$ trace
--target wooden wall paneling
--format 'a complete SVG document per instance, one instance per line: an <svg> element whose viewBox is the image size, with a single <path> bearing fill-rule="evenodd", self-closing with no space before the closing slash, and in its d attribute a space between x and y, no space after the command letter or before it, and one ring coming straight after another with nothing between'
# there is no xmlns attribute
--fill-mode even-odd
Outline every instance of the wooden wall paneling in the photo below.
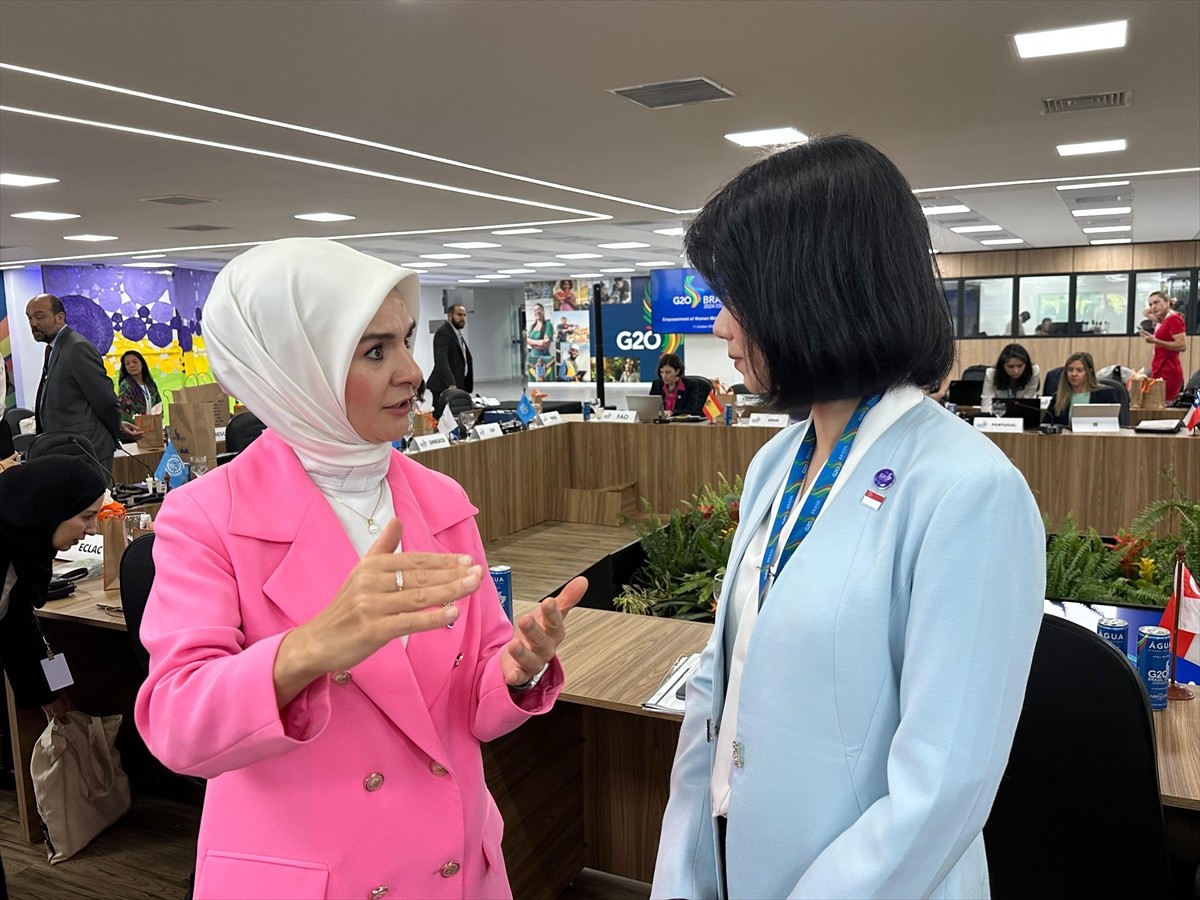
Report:
<svg viewBox="0 0 1200 900"><path fill-rule="evenodd" d="M1191 267L1197 265L1197 248L1200 242L1191 241L1133 244L1133 268L1138 270L1164 268Z"/></svg>
<svg viewBox="0 0 1200 900"><path fill-rule="evenodd" d="M601 490L565 488L555 493L556 511L553 518L563 522L615 526L620 524L620 517L623 511L624 499L622 492Z"/></svg>
<svg viewBox="0 0 1200 900"><path fill-rule="evenodd" d="M1140 337L1118 336L1080 336L1046 337L1034 335L1027 335L1014 338L1001 337L981 339L961 339L956 342L956 363L953 371L956 378L970 365L993 366L1004 346L1014 341L1023 345L1043 373L1062 365L1073 352L1084 351L1091 353L1098 369L1115 363L1136 370L1150 365L1153 350ZM1196 354L1200 347L1200 336L1191 336L1183 363L1186 373L1197 368ZM1193 361L1189 370L1189 358Z"/></svg>
<svg viewBox="0 0 1200 900"><path fill-rule="evenodd" d="M954 279L961 276L963 264L962 261L962 254L955 253L951 254L942 253L935 255L935 275L943 279Z"/></svg>
<svg viewBox="0 0 1200 900"><path fill-rule="evenodd" d="M635 454L630 429L637 429L662 426L605 422L570 423L572 445L566 461L569 465L570 487L597 489L638 480L638 471L634 462Z"/></svg>
<svg viewBox="0 0 1200 900"><path fill-rule="evenodd" d="M962 277L982 277L1011 276L1015 274L1017 269L1017 253L1023 251L989 251L962 254Z"/></svg>
<svg viewBox="0 0 1200 900"><path fill-rule="evenodd" d="M1016 264L1016 274L1021 275L1059 274L1073 272L1074 252L1072 247L1061 247L1059 248L1044 248L1014 251Z"/></svg>
<svg viewBox="0 0 1200 900"><path fill-rule="evenodd" d="M1124 245L1112 245L1077 247L1073 248L1072 271L1079 273L1096 272L1118 272L1133 269L1133 244Z"/></svg>

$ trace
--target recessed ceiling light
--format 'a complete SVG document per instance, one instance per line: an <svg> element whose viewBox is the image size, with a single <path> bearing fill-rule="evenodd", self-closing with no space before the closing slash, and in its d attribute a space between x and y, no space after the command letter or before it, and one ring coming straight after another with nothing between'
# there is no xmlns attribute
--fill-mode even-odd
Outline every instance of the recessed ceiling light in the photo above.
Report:
<svg viewBox="0 0 1200 900"><path fill-rule="evenodd" d="M416 262L409 262L400 264L406 268L425 269L441 267L446 267L447 263L424 261L418 261Z"/></svg>
<svg viewBox="0 0 1200 900"><path fill-rule="evenodd" d="M953 227L950 229L953 233L962 234L980 233L991 232L997 232L1003 230L1002 226L994 225L978 225Z"/></svg>
<svg viewBox="0 0 1200 900"><path fill-rule="evenodd" d="M129 258L136 260L156 259L165 258L166 254L162 253L150 253L146 254L133 255Z"/></svg>
<svg viewBox="0 0 1200 900"><path fill-rule="evenodd" d="M512 275L504 273L499 273L486 276L490 279L508 279L512 277Z"/></svg>
<svg viewBox="0 0 1200 900"><path fill-rule="evenodd" d="M962 214L971 212L970 208L964 205L958 204L948 205L922 207L923 214L927 216L935 215L954 214Z"/></svg>
<svg viewBox="0 0 1200 900"><path fill-rule="evenodd" d="M466 259L471 258L470 254L452 253L434 253L430 254L420 254L421 259L439 260L462 259Z"/></svg>
<svg viewBox="0 0 1200 900"><path fill-rule="evenodd" d="M775 146L804 143L809 140L806 135L794 128L790 127L725 134L725 139L744 147L754 147Z"/></svg>
<svg viewBox="0 0 1200 900"><path fill-rule="evenodd" d="M116 236L91 234L81 234L79 235L64 236L65 240L92 242L98 242L116 240L120 239Z"/></svg>
<svg viewBox="0 0 1200 900"><path fill-rule="evenodd" d="M470 241L466 242L443 243L443 247L454 249L482 249L501 248L502 244L480 241Z"/></svg>
<svg viewBox="0 0 1200 900"><path fill-rule="evenodd" d="M492 280L495 276L476 276L475 280L485 282Z"/></svg>
<svg viewBox="0 0 1200 900"><path fill-rule="evenodd" d="M1083 155L1110 152L1123 151L1128 147L1125 139L1110 140L1057 145L1056 150L1060 156L1068 156Z"/></svg>
<svg viewBox="0 0 1200 900"><path fill-rule="evenodd" d="M1127 40L1127 19L1112 22L1083 26L1019 34L1013 36L1018 55L1024 59L1125 47Z"/></svg>
<svg viewBox="0 0 1200 900"><path fill-rule="evenodd" d="M536 228L514 228L510 229L504 229L492 231L491 233L498 236L511 235L521 235L542 233L542 229Z"/></svg>
<svg viewBox="0 0 1200 900"><path fill-rule="evenodd" d="M1131 243L1131 238L1110 238L1106 239L1094 239L1090 240L1090 245L1101 245L1124 244Z"/></svg>
<svg viewBox="0 0 1200 900"><path fill-rule="evenodd" d="M660 229L655 229L653 233L666 236L681 236L685 234L686 230L684 227L675 227Z"/></svg>
<svg viewBox="0 0 1200 900"><path fill-rule="evenodd" d="M1088 234L1111 233L1118 233L1131 231L1132 226L1128 225L1114 225L1112 226L1102 226L1086 227L1082 229L1083 233Z"/></svg>
<svg viewBox="0 0 1200 900"><path fill-rule="evenodd" d="M633 241L619 242L601 244L596 246L602 249L611 249L615 250L630 249L637 249L649 247L650 245L646 243Z"/></svg>
<svg viewBox="0 0 1200 900"><path fill-rule="evenodd" d="M635 262L635 266L642 267L652 267L675 266L678 264L673 261L661 261L653 261Z"/></svg>
<svg viewBox="0 0 1200 900"><path fill-rule="evenodd" d="M628 268L619 267L615 268L606 268L600 269L601 273L628 273L637 271L633 268Z"/></svg>
<svg viewBox="0 0 1200 900"><path fill-rule="evenodd" d="M1002 239L995 239L981 240L979 244L991 246L1002 245L1023 244L1025 240L1017 238L1004 238Z"/></svg>
<svg viewBox="0 0 1200 900"><path fill-rule="evenodd" d="M486 279L474 278L469 279L460 279L458 283L467 284L482 284L486 283Z"/></svg>
<svg viewBox="0 0 1200 900"><path fill-rule="evenodd" d="M318 212L314 213L299 214L294 216L295 219L322 223L340 222L353 220L357 217L351 215L328 212Z"/></svg>
<svg viewBox="0 0 1200 900"><path fill-rule="evenodd" d="M31 211L29 212L11 214L11 217L17 218L46 221L56 221L80 218L80 215L76 214L54 212L42 211Z"/></svg>
<svg viewBox="0 0 1200 900"><path fill-rule="evenodd" d="M160 269L169 267L173 267L177 264L171 263L137 262L124 263L124 267L147 269Z"/></svg>
<svg viewBox="0 0 1200 900"><path fill-rule="evenodd" d="M16 265L0 265L0 271L5 271L16 270L25 268L24 264L18 264Z"/></svg>
<svg viewBox="0 0 1200 900"><path fill-rule="evenodd" d="M504 274L516 275L519 274L533 274L537 270L526 268L517 268L515 269L498 270L499 273Z"/></svg>
<svg viewBox="0 0 1200 900"><path fill-rule="evenodd" d="M555 254L557 259L575 260L590 259L596 259L603 258L603 254L588 253Z"/></svg>
<svg viewBox="0 0 1200 900"><path fill-rule="evenodd" d="M1089 183L1071 184L1067 184L1056 186L1057 191L1096 189L1129 185L1131 181L1125 180L1109 181Z"/></svg>
<svg viewBox="0 0 1200 900"><path fill-rule="evenodd" d="M527 268L539 269L540 268L545 268L564 267L565 263L549 261L543 261L539 262L529 262L522 264Z"/></svg>
<svg viewBox="0 0 1200 900"><path fill-rule="evenodd" d="M571 275L570 277L575 279L590 278L595 278L602 277L602 273L598 272L593 273L580 273Z"/></svg>
<svg viewBox="0 0 1200 900"><path fill-rule="evenodd" d="M8 186L23 187L34 186L52 183L58 183L60 179L22 175L10 173L0 173L0 185Z"/></svg>
<svg viewBox="0 0 1200 900"><path fill-rule="evenodd" d="M1119 207L1084 209L1072 210L1072 215L1077 218L1082 218L1115 215L1124 215L1131 212L1131 207L1127 206Z"/></svg>

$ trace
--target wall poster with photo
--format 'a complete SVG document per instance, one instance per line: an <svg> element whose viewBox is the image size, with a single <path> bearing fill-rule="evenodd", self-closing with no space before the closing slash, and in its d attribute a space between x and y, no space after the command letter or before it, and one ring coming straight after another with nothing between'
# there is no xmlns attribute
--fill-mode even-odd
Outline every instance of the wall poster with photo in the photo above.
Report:
<svg viewBox="0 0 1200 900"><path fill-rule="evenodd" d="M526 380L530 382L571 381L591 381L593 368L590 315L587 310L548 310L550 304L544 300L533 300L526 304L525 363Z"/></svg>

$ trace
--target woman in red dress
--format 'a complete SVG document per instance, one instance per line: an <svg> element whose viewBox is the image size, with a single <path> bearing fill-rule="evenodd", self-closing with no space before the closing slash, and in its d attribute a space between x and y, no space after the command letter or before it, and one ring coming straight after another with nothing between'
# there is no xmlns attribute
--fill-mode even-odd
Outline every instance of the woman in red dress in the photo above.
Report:
<svg viewBox="0 0 1200 900"><path fill-rule="evenodd" d="M1158 324L1153 334L1144 329L1141 333L1145 341L1155 347L1151 367L1151 376L1165 380L1165 403L1171 403L1181 391L1184 381L1181 354L1186 348L1186 328L1183 316L1177 311L1172 309L1165 295L1161 292L1154 292L1149 297L1149 307Z"/></svg>

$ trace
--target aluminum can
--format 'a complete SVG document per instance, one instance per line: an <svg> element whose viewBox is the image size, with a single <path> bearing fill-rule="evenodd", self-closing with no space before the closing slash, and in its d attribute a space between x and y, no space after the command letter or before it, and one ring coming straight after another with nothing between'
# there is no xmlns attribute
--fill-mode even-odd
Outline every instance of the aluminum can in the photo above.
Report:
<svg viewBox="0 0 1200 900"><path fill-rule="evenodd" d="M1100 620L1097 626L1097 632L1099 636L1112 645L1124 655L1128 653L1128 621L1117 618L1106 618Z"/></svg>
<svg viewBox="0 0 1200 900"><path fill-rule="evenodd" d="M733 422L733 404L730 403L725 406L724 413L724 417L726 426L732 426Z"/></svg>
<svg viewBox="0 0 1200 900"><path fill-rule="evenodd" d="M951 414L956 415L958 414L958 407L956 403L948 402L946 404L946 408Z"/></svg>
<svg viewBox="0 0 1200 900"><path fill-rule="evenodd" d="M489 571L505 613L511 622L513 621L512 585L512 570L510 566L504 565L490 567Z"/></svg>
<svg viewBox="0 0 1200 900"><path fill-rule="evenodd" d="M591 404L586 400L581 404L582 410L583 422L589 422L592 413L591 408Z"/></svg>
<svg viewBox="0 0 1200 900"><path fill-rule="evenodd" d="M1138 629L1138 671L1149 696L1152 710L1160 710L1167 708L1171 638L1170 630L1157 626L1143 626Z"/></svg>

